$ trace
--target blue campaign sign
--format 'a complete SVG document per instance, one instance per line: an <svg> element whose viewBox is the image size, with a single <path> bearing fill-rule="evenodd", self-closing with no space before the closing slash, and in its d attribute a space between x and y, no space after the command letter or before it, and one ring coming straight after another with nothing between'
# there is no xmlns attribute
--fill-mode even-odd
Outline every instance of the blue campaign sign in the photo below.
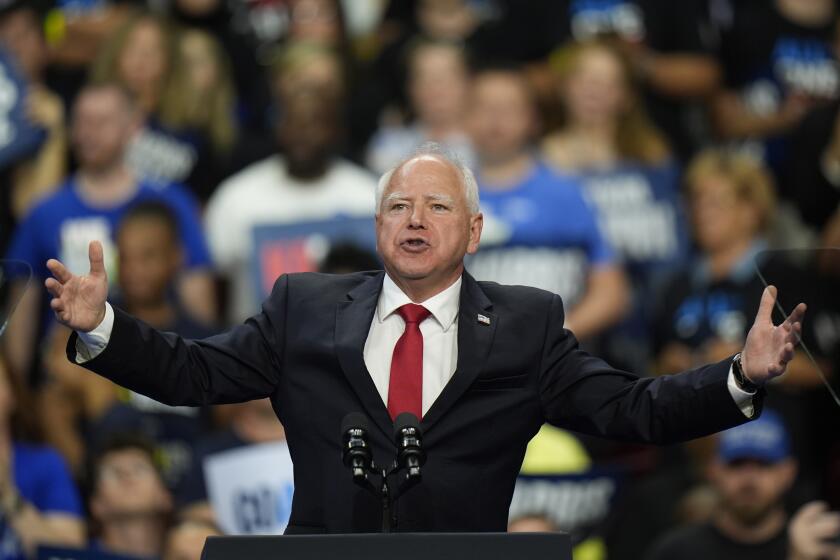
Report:
<svg viewBox="0 0 840 560"><path fill-rule="evenodd" d="M137 560L137 557L112 554L93 549L80 549L52 547L39 547L37 551L37 560Z"/></svg>
<svg viewBox="0 0 840 560"><path fill-rule="evenodd" d="M255 227L253 231L252 274L258 302L269 296L276 279L282 274L287 273L316 271L331 247L337 244L350 244L373 253L375 249L375 237L373 217L364 217L337 216L329 219L300 222L289 224L263 225Z"/></svg>
<svg viewBox="0 0 840 560"><path fill-rule="evenodd" d="M10 54L0 49L0 168L3 168L33 153L39 148L46 138L45 130L31 122L26 113L26 98L28 87Z"/></svg>

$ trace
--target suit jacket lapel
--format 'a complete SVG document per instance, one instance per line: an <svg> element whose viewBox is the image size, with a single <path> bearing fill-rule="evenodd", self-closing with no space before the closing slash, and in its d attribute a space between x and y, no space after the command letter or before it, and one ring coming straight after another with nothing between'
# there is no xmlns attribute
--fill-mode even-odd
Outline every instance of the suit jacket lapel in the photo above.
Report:
<svg viewBox="0 0 840 560"><path fill-rule="evenodd" d="M465 270L462 282L458 320L458 357L456 371L442 392L422 420L422 427L425 433L450 409L470 386L478 375L490 351L497 323L496 315L491 312L492 304L475 280ZM480 320L479 315L484 316L488 321Z"/></svg>
<svg viewBox="0 0 840 560"><path fill-rule="evenodd" d="M339 303L336 316L335 340L337 356L348 381L364 407L369 418L382 430L389 440L392 438L392 422L385 405L365 365L363 353L365 344L381 290L384 272L367 280L348 293L346 301Z"/></svg>

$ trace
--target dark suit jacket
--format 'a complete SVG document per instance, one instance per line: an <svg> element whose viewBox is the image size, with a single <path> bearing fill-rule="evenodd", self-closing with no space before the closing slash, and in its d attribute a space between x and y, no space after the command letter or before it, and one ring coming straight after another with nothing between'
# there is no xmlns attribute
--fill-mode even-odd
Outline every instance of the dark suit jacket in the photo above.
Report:
<svg viewBox="0 0 840 560"><path fill-rule="evenodd" d="M696 438L746 421L727 389L728 361L672 376L645 379L616 369L578 349L574 335L563 328L564 312L560 297L542 290L478 282L464 273L458 321L458 369L421 422L428 459L421 482L397 503L399 531L504 531L514 485L528 442L544 422L581 432L630 441L665 443ZM348 412L364 412L370 419L371 444L378 464L389 464L395 455L391 420L364 363L363 349L381 290L384 272L371 272L337 276L307 273L281 276L259 314L226 333L203 340L185 340L173 334L158 332L118 310L109 344L99 356L83 365L119 384L172 405L204 405L270 397L278 417L284 425L295 468L295 493L288 532L337 532L378 531L381 522L380 503L352 483L350 471L341 462L341 421ZM75 357L75 335L68 342L68 357ZM489 326L477 320L478 313L490 318Z"/></svg>

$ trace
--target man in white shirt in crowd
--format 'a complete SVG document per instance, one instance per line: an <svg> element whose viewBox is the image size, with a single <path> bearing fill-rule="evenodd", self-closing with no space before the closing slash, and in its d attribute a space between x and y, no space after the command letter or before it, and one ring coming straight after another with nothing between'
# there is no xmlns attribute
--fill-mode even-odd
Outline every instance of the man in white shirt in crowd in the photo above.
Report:
<svg viewBox="0 0 840 560"><path fill-rule="evenodd" d="M283 114L278 124L278 142L283 155L277 154L251 165L221 184L209 201L206 216L207 235L214 261L231 283L229 322L240 322L258 310L263 294L255 293L256 282L250 260L257 249L254 245L254 229L259 226L288 225L337 219L341 216L372 218L375 179L366 170L336 156L340 133L340 109L338 100L324 92L302 89L286 95L283 101ZM298 272L316 268L318 263L311 256L303 255L299 259L274 272Z"/></svg>

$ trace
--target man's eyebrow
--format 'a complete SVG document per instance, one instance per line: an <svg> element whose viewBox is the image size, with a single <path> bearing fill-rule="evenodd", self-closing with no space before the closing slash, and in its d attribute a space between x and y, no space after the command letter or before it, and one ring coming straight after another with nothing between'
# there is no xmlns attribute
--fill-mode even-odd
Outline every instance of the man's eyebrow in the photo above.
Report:
<svg viewBox="0 0 840 560"><path fill-rule="evenodd" d="M407 198L405 194L401 192L393 192L389 194L384 198L385 203L386 202L390 202L396 200L404 200Z"/></svg>
<svg viewBox="0 0 840 560"><path fill-rule="evenodd" d="M451 196L442 194L433 193L425 196L426 199L431 200L449 203L449 204L453 204L454 200Z"/></svg>

